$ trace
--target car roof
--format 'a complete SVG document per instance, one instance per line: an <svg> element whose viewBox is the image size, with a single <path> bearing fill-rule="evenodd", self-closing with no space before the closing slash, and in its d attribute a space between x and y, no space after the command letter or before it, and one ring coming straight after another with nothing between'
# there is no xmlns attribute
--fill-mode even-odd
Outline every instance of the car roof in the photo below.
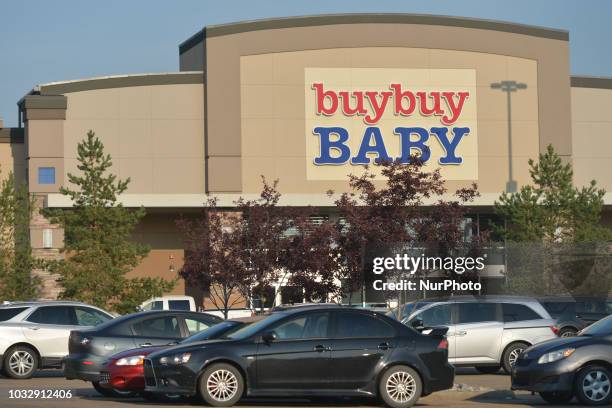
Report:
<svg viewBox="0 0 612 408"><path fill-rule="evenodd" d="M6 302L1 304L0 308L21 307L29 307L45 305L54 306L85 306L97 308L96 306L90 305L86 303L77 301L51 300L44 301L22 301Z"/></svg>
<svg viewBox="0 0 612 408"><path fill-rule="evenodd" d="M506 301L523 302L538 302L537 298L525 296L503 295L490 295L480 296L460 295L458 296L441 297L424 299L420 301L431 303L458 302L502 302Z"/></svg>

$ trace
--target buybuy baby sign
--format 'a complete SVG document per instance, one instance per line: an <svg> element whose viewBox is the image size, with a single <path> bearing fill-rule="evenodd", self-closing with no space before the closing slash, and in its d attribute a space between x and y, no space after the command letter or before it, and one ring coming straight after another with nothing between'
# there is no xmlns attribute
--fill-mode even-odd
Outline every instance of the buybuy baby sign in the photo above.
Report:
<svg viewBox="0 0 612 408"><path fill-rule="evenodd" d="M429 168L440 168L443 177L449 180L476 180L478 176L476 89L475 69L396 69L374 68L305 68L307 175L309 180L345 180L348 173L358 173L359 167L383 160L399 160L407 162L414 153L420 155Z"/></svg>

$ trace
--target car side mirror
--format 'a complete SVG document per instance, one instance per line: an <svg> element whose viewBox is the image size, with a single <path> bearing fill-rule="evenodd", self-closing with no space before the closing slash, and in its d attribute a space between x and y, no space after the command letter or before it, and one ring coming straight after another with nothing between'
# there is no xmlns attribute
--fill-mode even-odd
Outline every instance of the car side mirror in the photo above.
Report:
<svg viewBox="0 0 612 408"><path fill-rule="evenodd" d="M265 343L270 343L276 340L277 340L278 336L277 335L274 331L269 331L264 333L263 332L262 339Z"/></svg>

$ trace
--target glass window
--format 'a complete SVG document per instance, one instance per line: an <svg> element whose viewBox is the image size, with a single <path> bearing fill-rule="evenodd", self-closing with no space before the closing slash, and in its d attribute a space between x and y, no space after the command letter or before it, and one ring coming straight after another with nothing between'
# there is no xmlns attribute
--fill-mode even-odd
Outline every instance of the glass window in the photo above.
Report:
<svg viewBox="0 0 612 408"><path fill-rule="evenodd" d="M0 321L6 321L14 317L18 314L27 309L27 307L15 307L11 308L0 308Z"/></svg>
<svg viewBox="0 0 612 408"><path fill-rule="evenodd" d="M594 336L607 336L612 335L612 316L608 317L600 320L594 323L590 326L585 329L581 332L581 335Z"/></svg>
<svg viewBox="0 0 612 408"><path fill-rule="evenodd" d="M190 309L190 302L187 300L169 300L168 302L169 306L169 310L180 310L189 311Z"/></svg>
<svg viewBox="0 0 612 408"><path fill-rule="evenodd" d="M442 305L437 305L425 310L411 319L412 320L419 319L423 321L423 326L426 327L443 326L447 326L451 324L451 304L444 304Z"/></svg>
<svg viewBox="0 0 612 408"><path fill-rule="evenodd" d="M336 338L357 338L380 337L395 337L395 330L388 324L376 317L360 313L342 313L338 315Z"/></svg>
<svg viewBox="0 0 612 408"><path fill-rule="evenodd" d="M78 325L83 326L96 326L112 319L111 317L97 310L89 308L83 307L76 307L75 312Z"/></svg>
<svg viewBox="0 0 612 408"><path fill-rule="evenodd" d="M329 313L317 313L295 318L281 324L272 330L277 334L277 340L290 340L301 339L322 338L327 336L329 317Z"/></svg>
<svg viewBox="0 0 612 408"><path fill-rule="evenodd" d="M196 334L189 337L180 342L183 344L187 343L191 343L211 339L216 339L224 336L233 332L244 325L244 323L233 321L224 321L209 328L201 331Z"/></svg>
<svg viewBox="0 0 612 408"><path fill-rule="evenodd" d="M177 318L172 316L165 316L163 317L158 317L144 320L136 323L132 326L134 331L137 336L164 338L180 338L181 336L179 324Z"/></svg>
<svg viewBox="0 0 612 408"><path fill-rule="evenodd" d="M55 168L53 167L39 167L38 170L38 184L55 184Z"/></svg>
<svg viewBox="0 0 612 408"><path fill-rule="evenodd" d="M150 307L150 310L163 310L163 301L154 301Z"/></svg>
<svg viewBox="0 0 612 408"><path fill-rule="evenodd" d="M193 318L186 318L185 321L186 324L190 335L192 335L208 328L211 327L212 323L208 321L192 319Z"/></svg>
<svg viewBox="0 0 612 408"><path fill-rule="evenodd" d="M527 306L518 304L502 303L503 312L503 316L504 322L511 322L522 321L535 320L542 319L542 317L530 308Z"/></svg>
<svg viewBox="0 0 612 408"><path fill-rule="evenodd" d="M27 321L35 323L58 325L74 325L75 323L74 311L73 307L67 306L46 306L37 308L28 318Z"/></svg>
<svg viewBox="0 0 612 408"><path fill-rule="evenodd" d="M458 303L459 316L458 323L461 324L476 323L497 321L497 305L493 303Z"/></svg>

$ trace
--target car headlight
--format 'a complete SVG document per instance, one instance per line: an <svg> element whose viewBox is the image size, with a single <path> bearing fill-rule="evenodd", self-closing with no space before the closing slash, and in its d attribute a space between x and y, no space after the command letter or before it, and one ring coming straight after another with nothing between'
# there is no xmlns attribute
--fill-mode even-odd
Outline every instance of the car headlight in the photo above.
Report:
<svg viewBox="0 0 612 408"><path fill-rule="evenodd" d="M543 355L539 358L538 363L541 364L551 363L568 357L572 355L576 350L573 348L567 348L565 349L557 350Z"/></svg>
<svg viewBox="0 0 612 408"><path fill-rule="evenodd" d="M138 356L133 356L129 357L121 358L115 362L115 365L120 366L132 366L143 365L144 360L143 360L145 356L143 355L136 355Z"/></svg>
<svg viewBox="0 0 612 408"><path fill-rule="evenodd" d="M176 365L183 364L187 363L190 359L191 355L191 353L180 353L182 354L178 354L170 356L161 357L159 360L160 364L165 365L172 364Z"/></svg>

